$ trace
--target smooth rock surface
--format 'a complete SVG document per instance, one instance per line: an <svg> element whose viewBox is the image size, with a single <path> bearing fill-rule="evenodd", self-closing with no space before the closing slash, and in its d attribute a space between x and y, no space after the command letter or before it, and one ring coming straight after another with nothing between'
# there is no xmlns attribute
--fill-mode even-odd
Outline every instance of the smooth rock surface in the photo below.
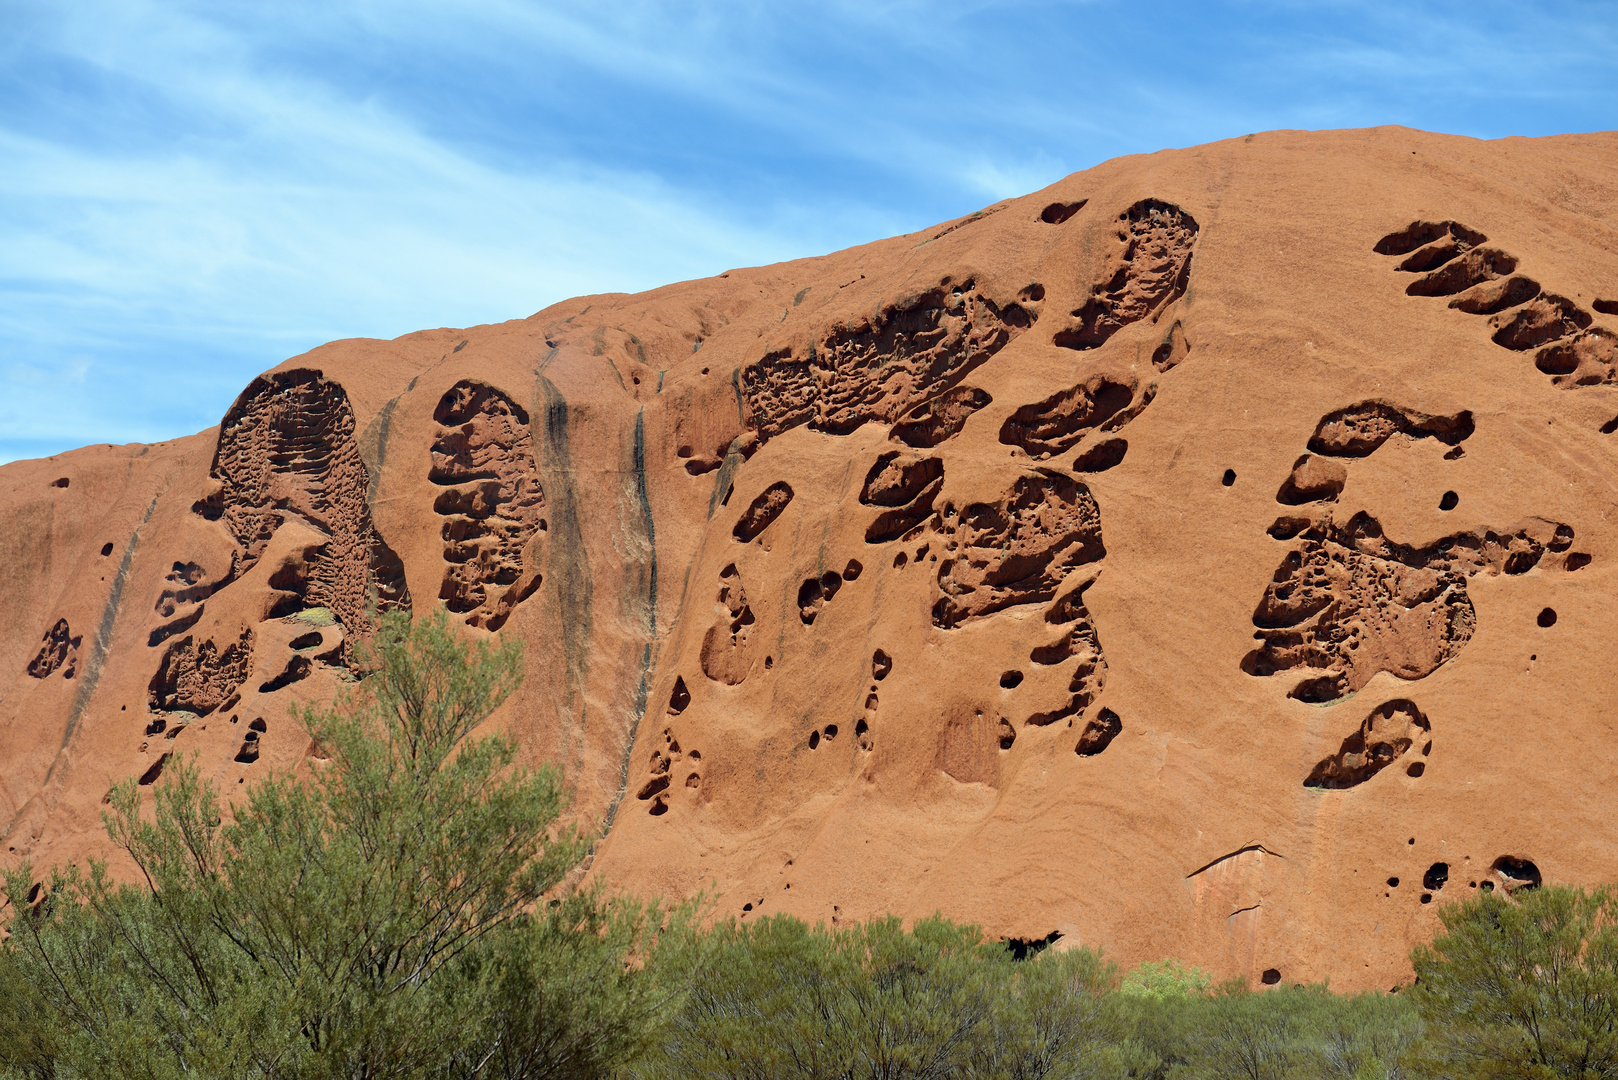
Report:
<svg viewBox="0 0 1618 1080"><path fill-rule="evenodd" d="M288 708L337 694L378 610L446 603L473 635L517 635L527 644L525 686L493 721L568 775L582 818L610 828L588 872L645 894L713 891L720 916L786 912L829 923L940 911L1004 937L1098 944L1123 963L1172 956L1227 974L1383 989L1408 980L1408 948L1433 934L1441 905L1478 888L1618 880L1618 764L1611 641L1618 552L1618 135L1487 142L1387 128L1318 134L1282 132L1113 161L952 223L825 256L632 294L582 297L505 324L327 344L254 380L217 429L154 446L99 446L0 468L0 810L7 859L36 865L112 856L99 817L110 785L192 752L229 793L320 753Z"/></svg>

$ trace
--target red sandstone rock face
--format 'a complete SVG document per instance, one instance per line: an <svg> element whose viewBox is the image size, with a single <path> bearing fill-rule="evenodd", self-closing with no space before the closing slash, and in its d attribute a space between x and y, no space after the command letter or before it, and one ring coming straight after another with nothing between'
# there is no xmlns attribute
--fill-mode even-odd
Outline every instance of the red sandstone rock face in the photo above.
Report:
<svg viewBox="0 0 1618 1080"><path fill-rule="evenodd" d="M288 707L338 694L378 611L444 602L473 634L525 640L528 681L495 721L574 784L578 814L607 828L589 873L647 894L716 889L722 914L788 913L830 922L941 911L1013 938L1062 933L1129 962L1172 955L1229 974L1387 987L1408 978L1407 949L1433 932L1437 907L1478 887L1618 880L1618 758L1610 714L1618 406L1618 139L1611 134L1490 143L1382 129L1324 134L1280 133L1112 162L945 226L821 257L628 295L582 297L508 324L325 345L253 381L216 430L152 447L100 447L0 468L0 810L7 858L47 863L110 854L98 823L103 795L120 778L156 783L171 755L195 753L228 791L321 755Z"/></svg>

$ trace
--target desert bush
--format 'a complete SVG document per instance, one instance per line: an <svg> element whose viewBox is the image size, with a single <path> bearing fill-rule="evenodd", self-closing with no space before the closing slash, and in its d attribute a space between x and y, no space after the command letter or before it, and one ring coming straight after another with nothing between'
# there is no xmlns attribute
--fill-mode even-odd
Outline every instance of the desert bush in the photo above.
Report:
<svg viewBox="0 0 1618 1080"><path fill-rule="evenodd" d="M1400 1080L1411 1075L1408 1062L1422 1025L1407 997L1376 992L1349 996L1332 994L1323 986L1292 986L1254 992L1238 979L1210 988L1205 978L1167 979L1159 977L1176 966L1171 962L1126 974L1119 992L1108 998L1108 1021L1119 1063L1117 1075L1144 1080L1199 1080L1212 1077L1250 1080L1322 1078L1349 1080ZM1142 985L1160 987L1156 992L1143 992Z"/></svg>
<svg viewBox="0 0 1618 1080"><path fill-rule="evenodd" d="M699 1077L729 1080L787 1077L891 1080L954 1077L1019 1080L1083 1075L1090 1058L1104 1053L1100 1002L1116 978L1115 970L1092 951L1049 952L1019 963L999 944L985 941L977 927L958 925L937 917L917 922L908 933L894 917L831 931L782 915L744 925L732 921L714 929L702 974L650 1055L629 1072L639 1078Z"/></svg>
<svg viewBox="0 0 1618 1080"><path fill-rule="evenodd" d="M1440 910L1444 933L1412 954L1419 981L1412 995L1428 1026L1427 1073L1435 1077L1528 1078L1572 1077L1587 1080L1618 1077L1618 894L1608 887L1588 892L1566 886L1520 890L1511 898L1487 892L1470 901Z"/></svg>
<svg viewBox="0 0 1618 1080"><path fill-rule="evenodd" d="M26 866L5 877L14 913L0 958L0 986L11 992L0 1010L0 1062L25 1075L285 1077L598 1076L637 1050L670 996L659 976L657 943L678 938L682 916L589 893L543 901L586 852L586 839L558 824L566 802L560 776L551 768L522 769L509 737L471 734L512 692L521 676L517 644L469 646L440 611L413 624L397 613L382 619L366 676L331 708L309 710L301 718L328 758L305 778L272 773L228 810L192 759L167 769L147 805L132 781L113 789L107 831L138 868L139 885L116 884L102 864L53 873L44 904L24 906L31 874Z"/></svg>
<svg viewBox="0 0 1618 1080"><path fill-rule="evenodd" d="M270 774L229 808L192 759L170 766L148 800L131 781L114 789L105 823L138 872L137 884L115 883L104 864L59 870L38 890L26 865L4 876L11 912L0 954L0 1076L36 1078L527 1078L910 1080L1228 1080L1618 1077L1618 892L1552 888L1488 895L1440 910L1444 933L1413 956L1419 984L1408 994L1332 995L1323 985L1254 990L1166 960L1124 974L1093 949L1047 949L1021 960L973 927L934 916L906 928L896 917L830 929L779 916L696 929L696 913L560 887L585 853L587 838L561 825L566 793L555 770L521 768L511 739L474 731L518 684L517 646L468 645L441 612L413 624L398 614L383 619L364 676L333 706L300 716L323 750L306 775Z"/></svg>

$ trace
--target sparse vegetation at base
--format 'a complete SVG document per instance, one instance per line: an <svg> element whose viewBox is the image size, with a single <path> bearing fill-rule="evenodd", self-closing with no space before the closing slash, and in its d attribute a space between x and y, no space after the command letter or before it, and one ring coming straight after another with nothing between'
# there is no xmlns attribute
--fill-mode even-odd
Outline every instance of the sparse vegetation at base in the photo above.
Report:
<svg viewBox="0 0 1618 1080"><path fill-rule="evenodd" d="M1553 887L1484 894L1440 911L1444 933L1413 954L1417 983L1401 994L1334 995L1323 985L1253 990L1168 959L1123 971L1094 949L1008 945L940 917L826 928L781 915L700 929L698 906L666 907L568 887L589 839L560 825L567 797L555 770L520 768L511 739L477 730L517 685L518 647L469 646L441 612L429 618L384 617L362 678L335 706L299 717L324 750L307 775L272 775L230 808L192 762L176 760L146 798L132 781L114 789L105 825L139 871L137 884L116 884L102 865L58 871L39 886L25 865L6 875L7 936L0 948L0 1076L36 1078L478 1078L617 1077L623 1080L870 1080L1104 1078L1138 1080L1490 1078L1618 1078L1618 894Z"/></svg>
<svg viewBox="0 0 1618 1080"><path fill-rule="evenodd" d="M687 916L587 892L546 898L585 855L587 839L557 825L566 803L561 777L551 768L522 769L512 739L473 732L516 687L521 648L469 646L441 612L412 624L401 614L383 618L364 678L333 707L300 717L327 757L306 777L271 775L229 811L192 761L176 761L145 801L132 781L113 790L106 828L139 869L139 885L116 884L101 865L55 872L43 890L34 890L26 865L5 877L12 914L0 963L0 1063L28 1077L538 1077L602 1075L637 1051L671 1000L658 978Z"/></svg>

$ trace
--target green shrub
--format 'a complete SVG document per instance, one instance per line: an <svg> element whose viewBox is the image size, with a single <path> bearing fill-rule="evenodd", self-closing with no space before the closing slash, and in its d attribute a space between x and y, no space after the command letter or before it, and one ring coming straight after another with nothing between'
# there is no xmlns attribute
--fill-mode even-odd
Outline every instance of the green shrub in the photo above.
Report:
<svg viewBox="0 0 1618 1080"><path fill-rule="evenodd" d="M1375 992L1351 996L1332 995L1322 986L1293 986L1253 993L1238 979L1212 989L1147 994L1140 992L1138 979L1133 990L1113 994L1108 1002L1108 1018L1119 1063L1117 1075L1146 1080L1199 1080L1203 1078L1340 1078L1344 1080L1399 1080L1410 1075L1408 1062L1422 1025L1407 998Z"/></svg>
<svg viewBox="0 0 1618 1080"><path fill-rule="evenodd" d="M412 625L399 614L383 619L366 675L333 707L301 715L328 757L305 778L272 773L229 810L192 760L169 767L147 802L132 781L115 788L105 824L139 872L138 885L113 883L104 865L55 872L40 896L25 865L4 877L13 912L0 951L0 1075L35 1078L481 1078L602 1077L722 1080L1077 1080L1403 1080L1407 1077L1618 1079L1618 892L1552 888L1478 898L1440 911L1445 933L1413 954L1419 981L1410 994L1331 995L1324 986L1252 990L1171 960L1141 965L1122 977L1097 951L1048 949L1020 962L976 928L933 917L906 929L896 917L830 930L783 916L695 931L695 906L672 910L560 887L585 851L585 838L560 825L566 794L554 769L522 770L511 739L473 733L518 683L517 646L467 645L441 611Z"/></svg>
<svg viewBox="0 0 1618 1080"><path fill-rule="evenodd" d="M1143 962L1124 976L1118 988L1119 993L1126 996L1155 998L1182 997L1207 990L1212 985L1212 975L1200 968L1183 966L1180 961L1171 958L1160 962Z"/></svg>
<svg viewBox="0 0 1618 1080"><path fill-rule="evenodd" d="M778 915L745 925L730 922L714 929L702 974L651 1055L630 1072L644 1078L694 1077L735 1080L787 1077L887 1080L954 1077L1027 1079L1076 1075L1088 1058L1102 1054L1101 997L1117 979L1114 970L1090 950L1040 954L1036 959L1016 963L1001 944L985 942L978 929L936 918L919 921L908 934L895 917L835 931Z"/></svg>
<svg viewBox="0 0 1618 1080"><path fill-rule="evenodd" d="M1445 932L1412 954L1419 981L1412 994L1428 1026L1428 1069L1434 1077L1529 1078L1572 1077L1587 1080L1618 1077L1618 895L1609 887L1589 892L1564 886L1520 891L1510 899L1491 893L1439 911Z"/></svg>
<svg viewBox="0 0 1618 1080"><path fill-rule="evenodd" d="M660 989L657 941L678 940L659 912L592 893L539 904L583 855L587 841L557 824L566 800L556 771L517 768L511 739L470 734L516 688L521 664L517 645L468 647L441 611L412 625L400 614L382 620L368 675L331 709L309 711L301 718L330 758L306 780L275 773L253 786L229 813L192 760L167 769L146 809L133 782L114 789L106 827L139 869L140 886L113 884L103 865L53 874L46 903L17 912L0 955L0 986L11 993L0 1011L0 1062L28 1075L281 1077L596 1076L637 1050L671 993ZM25 866L5 878L15 909L31 878ZM652 966L631 978L629 958Z"/></svg>

